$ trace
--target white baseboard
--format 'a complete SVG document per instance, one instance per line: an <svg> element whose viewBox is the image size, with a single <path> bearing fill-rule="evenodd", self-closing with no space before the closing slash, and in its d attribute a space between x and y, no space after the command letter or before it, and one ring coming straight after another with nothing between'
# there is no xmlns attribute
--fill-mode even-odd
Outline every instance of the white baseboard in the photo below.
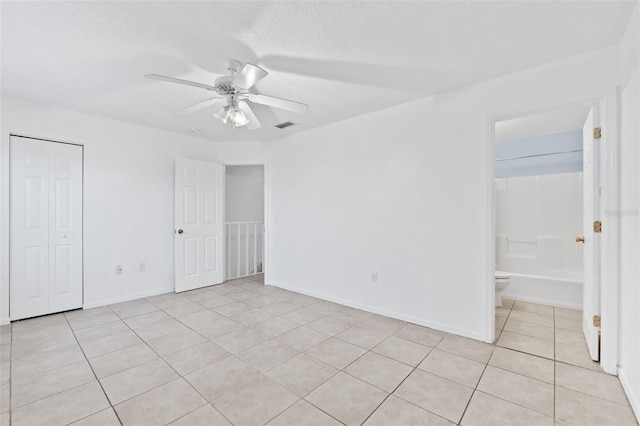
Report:
<svg viewBox="0 0 640 426"><path fill-rule="evenodd" d="M631 383L630 383L626 374L622 368L618 368L618 376L629 401L633 411L636 417L636 420L640 422L640 401L639 396L632 387Z"/></svg>
<svg viewBox="0 0 640 426"><path fill-rule="evenodd" d="M485 342L492 343L485 340L483 336L477 333L470 332L467 330L462 330L439 323L427 321L423 319L400 313L374 307L343 299L330 296L280 283L269 282L265 284L328 301L373 313L397 319L419 325L445 332L454 334Z"/></svg>
<svg viewBox="0 0 640 426"><path fill-rule="evenodd" d="M170 289L157 290L133 295L94 302L83 303L83 309L89 309L112 304L129 301L133 300L167 293L174 292L174 288L168 288Z"/></svg>
<svg viewBox="0 0 640 426"><path fill-rule="evenodd" d="M8 318L3 318L1 319L0 320L0 325L6 325L10 323L10 319Z"/></svg>

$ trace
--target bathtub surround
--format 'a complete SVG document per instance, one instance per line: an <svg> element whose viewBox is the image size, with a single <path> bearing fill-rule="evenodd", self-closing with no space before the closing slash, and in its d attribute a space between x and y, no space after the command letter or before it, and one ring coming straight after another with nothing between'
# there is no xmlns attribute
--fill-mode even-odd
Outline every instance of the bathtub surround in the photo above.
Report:
<svg viewBox="0 0 640 426"><path fill-rule="evenodd" d="M582 248L574 239L582 234L582 172L566 173L496 179L496 269L512 274L512 283L503 295L512 299L577 309L582 309Z"/></svg>

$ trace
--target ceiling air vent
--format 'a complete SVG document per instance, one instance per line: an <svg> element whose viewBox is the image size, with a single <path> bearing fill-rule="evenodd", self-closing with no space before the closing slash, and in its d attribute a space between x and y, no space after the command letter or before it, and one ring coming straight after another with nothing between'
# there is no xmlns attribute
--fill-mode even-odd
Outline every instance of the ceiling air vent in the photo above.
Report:
<svg viewBox="0 0 640 426"><path fill-rule="evenodd" d="M288 121L277 125L275 125L275 127L280 129L284 129L291 126L295 125L296 124Z"/></svg>

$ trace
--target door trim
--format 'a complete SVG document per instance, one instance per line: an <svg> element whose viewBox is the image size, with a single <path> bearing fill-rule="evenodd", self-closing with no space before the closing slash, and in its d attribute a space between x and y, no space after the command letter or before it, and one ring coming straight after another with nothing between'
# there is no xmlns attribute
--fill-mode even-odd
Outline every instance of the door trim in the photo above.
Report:
<svg viewBox="0 0 640 426"><path fill-rule="evenodd" d="M85 211L84 207L85 197L85 145L81 143L56 140L48 138L41 137L9 132L9 143L7 144L8 156L8 181L7 196L10 203L11 197L11 181L12 177L11 162L11 137L17 137L42 141L52 143L57 143L77 146L81 147L81 195L81 262L81 309L85 309L85 286L84 250L85 244L85 229L84 225ZM8 308L7 317L9 324L12 320L11 311L11 241L12 236L11 215L11 208L8 204L7 218L8 216L7 226L8 236L7 241L8 245L7 250L7 292ZM0 324L2 323L2 319L0 319Z"/></svg>
<svg viewBox="0 0 640 426"><path fill-rule="evenodd" d="M265 229L264 232L264 262L263 266L264 274L264 285L271 285L270 274L270 255L271 239L270 200L271 196L270 187L270 171L269 162L266 160L262 160L246 161L239 160L235 161L222 161L223 166L241 166L262 165L264 168L264 224ZM226 226L224 232L225 242L226 240ZM225 206L226 204L226 188L225 190ZM227 260L225 250L225 266Z"/></svg>
<svg viewBox="0 0 640 426"><path fill-rule="evenodd" d="M601 272L601 302L602 332L600 364L606 373L617 375L618 347L618 255L619 234L618 219L615 214L619 208L619 152L617 95L618 87L616 86L600 96L580 99L570 102L555 104L545 108L521 111L513 114L487 116L486 155L484 163L487 170L486 193L489 200L486 215L486 230L487 252L485 256L485 297L486 315L483 323L487 342L495 341L495 287L494 280L495 258L495 216L496 212L495 177L495 124L500 121L534 115L572 106L601 103L603 157L602 162L602 187L601 208L603 220L603 227L600 256Z"/></svg>
<svg viewBox="0 0 640 426"><path fill-rule="evenodd" d="M604 371L610 374L617 375L618 347L618 272L619 219L615 214L619 208L619 186L620 166L618 129L617 88L613 88L601 101L601 125L603 130L601 138L602 176L601 214L603 222L603 231L601 235L600 250L601 274L601 345L600 364Z"/></svg>

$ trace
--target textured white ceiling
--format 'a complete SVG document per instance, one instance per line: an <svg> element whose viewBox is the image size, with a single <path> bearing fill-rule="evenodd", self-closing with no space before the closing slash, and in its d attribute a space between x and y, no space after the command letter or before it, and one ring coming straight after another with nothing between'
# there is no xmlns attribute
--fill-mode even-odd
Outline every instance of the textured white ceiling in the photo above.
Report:
<svg viewBox="0 0 640 426"><path fill-rule="evenodd" d="M0 2L2 31L2 93L9 95L181 133L192 127L200 129L198 136L212 140L264 140L305 130L422 97L619 42L636 1L572 1L568 2L532 1L490 2L473 1L421 2L382 1L372 2L347 1L253 2L242 1L106 2L5 2ZM212 117L216 107L183 118L173 112L209 96L205 90L142 79L147 72L211 83L224 72L225 58L255 63L271 73L255 87L263 93L309 103L311 111L303 115L257 106L253 109L264 125L261 130L229 129ZM300 125L282 131L271 127L288 119Z"/></svg>

